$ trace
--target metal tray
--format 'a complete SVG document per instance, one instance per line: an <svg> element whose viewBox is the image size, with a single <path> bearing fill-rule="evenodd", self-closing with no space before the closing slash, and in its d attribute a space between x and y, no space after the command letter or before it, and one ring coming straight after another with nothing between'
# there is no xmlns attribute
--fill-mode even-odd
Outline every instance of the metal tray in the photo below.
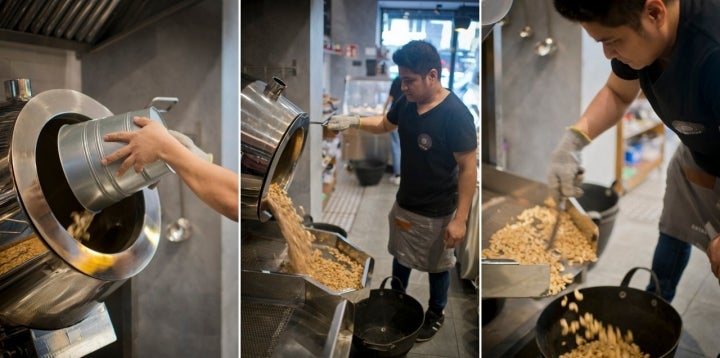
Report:
<svg viewBox="0 0 720 358"><path fill-rule="evenodd" d="M241 357L348 357L351 347L354 316L354 307L350 301L332 292L301 275L283 274L242 270L241 275L241 313Z"/></svg>
<svg viewBox="0 0 720 358"><path fill-rule="evenodd" d="M287 257L287 244L276 221L270 221L265 223L253 222L243 223L241 234L241 269L245 270L281 273L281 264ZM324 248L323 252L327 252L327 248L334 248L346 255L364 267L361 279L361 289L369 286L374 263L374 259L355 245L337 233L318 229L306 228L315 235L316 240L313 244L313 248ZM333 290L310 278L309 279L328 290L336 294L343 294L358 291L353 289ZM324 255L326 259L337 261L332 255Z"/></svg>
<svg viewBox="0 0 720 358"><path fill-rule="evenodd" d="M534 181L503 171L488 165L482 165L482 248L488 247L491 236L524 210L537 205L542 205L548 195L548 189L546 184ZM482 259L482 298L538 297L545 297L550 283L550 269L548 264L528 265L522 265L512 260L488 260ZM577 201L573 199L568 201L567 210L576 226L582 231L596 240L598 236L598 227L584 211ZM575 282L582 282L587 265L569 265L565 264L566 272L572 274Z"/></svg>

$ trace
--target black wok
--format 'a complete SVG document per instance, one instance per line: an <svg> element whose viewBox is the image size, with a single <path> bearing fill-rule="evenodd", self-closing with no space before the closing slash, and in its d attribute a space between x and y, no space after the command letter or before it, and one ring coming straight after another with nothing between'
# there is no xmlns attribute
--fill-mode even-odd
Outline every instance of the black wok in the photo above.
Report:
<svg viewBox="0 0 720 358"><path fill-rule="evenodd" d="M369 297L355 304L354 334L352 341L358 357L395 357L404 356L413 347L417 335L424 321L424 312L421 304L412 297L401 291L390 289L385 289L386 282L391 278L401 282L397 277L391 276L383 280L379 289L371 290Z"/></svg>
<svg viewBox="0 0 720 358"><path fill-rule="evenodd" d="M585 288L578 290L584 297L582 301L578 301L579 314L589 312L606 326L610 324L625 332L630 329L633 333L634 341L644 353L654 357L673 357L677 348L682 329L682 321L676 310L666 301L660 297L659 283L655 273L646 268L637 267L632 269L626 274L619 287L609 286ZM562 336L559 322L563 317L569 322L578 319L578 313L569 310L567 306L561 307L562 297L558 297L545 308L538 319L536 327L536 342L541 353L546 357L556 357L577 347L573 334ZM627 286L633 275L639 269L649 270L657 288L655 294ZM568 304L576 300L571 292L568 296Z"/></svg>

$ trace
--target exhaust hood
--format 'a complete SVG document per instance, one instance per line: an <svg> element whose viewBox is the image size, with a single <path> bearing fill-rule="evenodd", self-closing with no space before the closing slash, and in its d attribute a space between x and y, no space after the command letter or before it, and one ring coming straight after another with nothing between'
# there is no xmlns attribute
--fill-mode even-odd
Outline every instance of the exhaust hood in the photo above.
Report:
<svg viewBox="0 0 720 358"><path fill-rule="evenodd" d="M97 50L155 22L202 1L201 0L6 0L0 2L0 40L72 50L77 51L79 55Z"/></svg>

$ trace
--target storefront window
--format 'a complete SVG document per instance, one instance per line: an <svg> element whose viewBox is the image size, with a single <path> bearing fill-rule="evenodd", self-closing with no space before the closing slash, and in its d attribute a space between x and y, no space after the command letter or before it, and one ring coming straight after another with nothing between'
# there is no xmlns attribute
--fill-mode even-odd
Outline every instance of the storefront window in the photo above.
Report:
<svg viewBox="0 0 720 358"><path fill-rule="evenodd" d="M479 109L479 44L480 26L477 20L471 21L467 28L454 30L456 13L452 11L418 10L381 9L382 18L381 25L381 45L389 50L390 55L397 49L411 40L423 40L435 45L441 57L442 67L441 81L444 87L451 89L454 93L464 101L477 120ZM397 67L389 58L388 63L388 71L390 78L396 77L398 73ZM456 52L452 51L453 41L457 41Z"/></svg>

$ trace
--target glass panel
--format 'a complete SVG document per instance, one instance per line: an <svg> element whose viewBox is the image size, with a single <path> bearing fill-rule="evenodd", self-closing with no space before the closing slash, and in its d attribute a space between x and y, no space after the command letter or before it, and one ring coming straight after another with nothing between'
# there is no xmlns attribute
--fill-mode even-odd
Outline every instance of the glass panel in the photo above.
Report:
<svg viewBox="0 0 720 358"><path fill-rule="evenodd" d="M479 124L479 72L480 68L479 53L479 45L480 23L472 20L467 30L458 30L458 42L453 79L453 90L463 101L468 107L475 118L476 124Z"/></svg>
<svg viewBox="0 0 720 358"><path fill-rule="evenodd" d="M448 87L450 69L451 45L453 26L451 13L436 14L432 11L412 10L383 10L381 44L392 53L403 45L412 40L424 40L434 45L440 53L443 66L441 79L443 86ZM394 78L398 75L397 65L391 63L388 69L389 77Z"/></svg>
<svg viewBox="0 0 720 358"><path fill-rule="evenodd" d="M408 10L382 9L382 24L381 45L388 49L390 54L411 40L426 40L436 47L440 55L442 63L441 83L447 88L451 88L456 95L461 98L468 107L475 118L477 125L479 116L479 62L480 24L477 20L471 21L467 29L461 29L456 32L457 38L457 49L453 68L451 68L452 61L453 21L453 12L448 11L437 13L433 11L419 10ZM389 58L388 74L390 78L395 78L398 74L397 66ZM453 84L449 83L451 70L453 74Z"/></svg>

